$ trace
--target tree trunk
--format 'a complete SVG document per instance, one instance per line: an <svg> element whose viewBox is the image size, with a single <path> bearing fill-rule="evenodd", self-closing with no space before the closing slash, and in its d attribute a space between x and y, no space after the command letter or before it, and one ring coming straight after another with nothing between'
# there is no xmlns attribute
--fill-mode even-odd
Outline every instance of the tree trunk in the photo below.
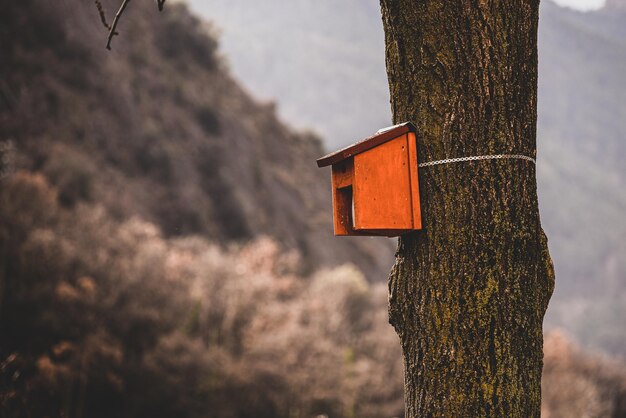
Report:
<svg viewBox="0 0 626 418"><path fill-rule="evenodd" d="M519 158L462 162L419 168L424 230L400 237L395 264L390 276L390 321L400 337L405 365L406 417L539 417L541 404L542 322L554 284L553 267L539 219L534 163ZM419 162L458 157L501 154L536 155L537 49L538 1L522 0L514 1L480 0L471 1L381 0L386 40L386 57L394 122L413 121L417 127Z"/></svg>

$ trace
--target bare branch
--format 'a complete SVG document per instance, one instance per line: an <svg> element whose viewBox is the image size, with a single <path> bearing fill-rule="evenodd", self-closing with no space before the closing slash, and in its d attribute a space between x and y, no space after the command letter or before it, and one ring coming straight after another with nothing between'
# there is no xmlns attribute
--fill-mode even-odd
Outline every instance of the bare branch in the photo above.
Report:
<svg viewBox="0 0 626 418"><path fill-rule="evenodd" d="M106 18L104 10L100 0L95 0L95 3L100 16L101 21L104 26L108 29L110 30L111 28L107 21L106 22Z"/></svg>
<svg viewBox="0 0 626 418"><path fill-rule="evenodd" d="M102 24L106 27L109 31L106 47L109 50L111 50L111 43L114 36L119 34L116 31L117 26L121 17L125 10L130 0L124 0L115 16L113 21L111 25L108 24L104 10L102 5L101 0L94 0L99 13ZM156 0L159 11L162 11L166 0Z"/></svg>
<svg viewBox="0 0 626 418"><path fill-rule="evenodd" d="M123 0L123 1L112 23L109 33L106 48L111 51L111 43L113 36L114 36L118 34L115 30L121 16L124 12L125 9L130 1L131 0Z"/></svg>

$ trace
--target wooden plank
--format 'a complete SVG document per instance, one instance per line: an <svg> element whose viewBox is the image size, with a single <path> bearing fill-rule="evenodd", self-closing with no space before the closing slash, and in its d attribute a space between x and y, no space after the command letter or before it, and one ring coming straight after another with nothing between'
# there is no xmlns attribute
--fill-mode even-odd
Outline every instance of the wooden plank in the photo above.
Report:
<svg viewBox="0 0 626 418"><path fill-rule="evenodd" d="M422 229L421 213L419 188L418 165L417 145L416 134L410 131L407 136L409 155L409 170L410 178L411 200L413 223L413 229L417 230Z"/></svg>
<svg viewBox="0 0 626 418"><path fill-rule="evenodd" d="M352 203L352 190L351 186L346 188L333 188L333 202L334 214L333 218L334 224L334 231L335 235L350 235L353 229L352 225L351 212L350 214Z"/></svg>
<svg viewBox="0 0 626 418"><path fill-rule="evenodd" d="M411 229L374 229L370 230L359 230L355 231L355 233L350 235L372 236L391 237L396 237L412 231Z"/></svg>
<svg viewBox="0 0 626 418"><path fill-rule="evenodd" d="M348 159L332 166L333 213L334 229L335 235L350 235L353 230L352 219L352 184L354 168L353 167L353 159Z"/></svg>
<svg viewBox="0 0 626 418"><path fill-rule="evenodd" d="M355 213L354 226L355 230L372 230L376 229L389 230L413 230L413 217L411 197L411 189L409 169L409 152L406 134L360 154L354 156L354 181L353 179Z"/></svg>
<svg viewBox="0 0 626 418"><path fill-rule="evenodd" d="M353 174L354 168L353 159L351 158L343 161L332 166L332 187L336 188L340 188L344 187L351 186L353 181Z"/></svg>
<svg viewBox="0 0 626 418"><path fill-rule="evenodd" d="M317 161L318 167L323 167L337 163L348 158L366 151L402 135L408 132L415 132L416 130L415 126L410 122L406 122L401 124L391 127L365 139L349 146L320 158Z"/></svg>

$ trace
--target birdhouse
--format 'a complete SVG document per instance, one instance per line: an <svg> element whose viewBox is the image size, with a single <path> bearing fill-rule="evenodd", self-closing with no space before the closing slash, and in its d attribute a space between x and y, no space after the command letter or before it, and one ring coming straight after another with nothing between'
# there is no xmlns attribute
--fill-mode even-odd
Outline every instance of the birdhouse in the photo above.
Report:
<svg viewBox="0 0 626 418"><path fill-rule="evenodd" d="M332 194L335 235L364 236L370 235L389 236L396 236L412 231L421 229L421 222L418 177L417 145L414 125L408 122L380 130L374 135L338 151L327 155L317 160L318 167L332 166Z"/></svg>

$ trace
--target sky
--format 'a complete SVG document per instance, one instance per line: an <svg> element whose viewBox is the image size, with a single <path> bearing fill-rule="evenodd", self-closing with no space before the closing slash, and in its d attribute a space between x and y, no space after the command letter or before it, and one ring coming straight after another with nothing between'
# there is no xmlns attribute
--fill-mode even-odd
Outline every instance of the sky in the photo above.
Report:
<svg viewBox="0 0 626 418"><path fill-rule="evenodd" d="M554 0L557 4L561 6L570 7L575 9L584 11L593 10L601 8L604 4L606 0Z"/></svg>

